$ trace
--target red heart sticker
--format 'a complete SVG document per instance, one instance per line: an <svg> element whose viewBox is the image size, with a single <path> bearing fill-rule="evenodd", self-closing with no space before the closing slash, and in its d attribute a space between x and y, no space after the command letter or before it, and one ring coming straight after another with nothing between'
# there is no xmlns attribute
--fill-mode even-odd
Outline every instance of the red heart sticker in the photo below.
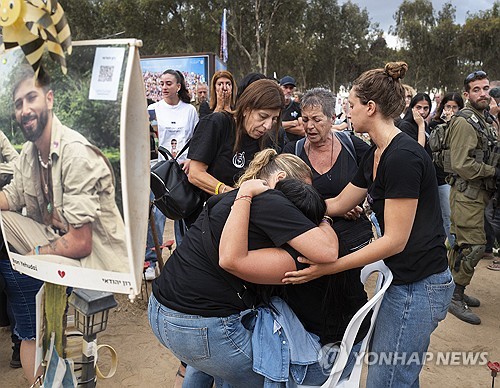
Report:
<svg viewBox="0 0 500 388"><path fill-rule="evenodd" d="M61 278L64 278L65 276L65 271L58 270L58 273Z"/></svg>

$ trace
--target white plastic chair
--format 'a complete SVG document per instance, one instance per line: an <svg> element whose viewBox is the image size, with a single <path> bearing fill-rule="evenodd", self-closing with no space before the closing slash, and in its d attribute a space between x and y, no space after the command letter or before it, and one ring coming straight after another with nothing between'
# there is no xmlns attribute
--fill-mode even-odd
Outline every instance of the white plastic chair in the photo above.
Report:
<svg viewBox="0 0 500 388"><path fill-rule="evenodd" d="M341 342L340 349L327 381L320 387L325 388L341 387L348 388L359 387L362 367L363 366L362 359L364 356L371 338L382 299L393 279L392 273L382 260L381 260L364 267L361 271L360 279L364 285L369 277L373 272L378 272L378 276L376 284L374 296L368 300L366 304L353 316L347 327ZM364 319L371 309L373 311L371 319L370 327L362 343L360 351L357 357L355 365L349 378L338 383L349 356L359 329ZM299 385L298 388L313 388L305 385Z"/></svg>

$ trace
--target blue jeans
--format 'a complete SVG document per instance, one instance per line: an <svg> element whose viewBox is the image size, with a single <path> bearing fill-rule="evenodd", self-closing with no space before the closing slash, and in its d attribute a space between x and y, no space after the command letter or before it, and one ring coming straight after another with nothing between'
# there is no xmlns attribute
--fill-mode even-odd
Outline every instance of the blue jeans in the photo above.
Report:
<svg viewBox="0 0 500 388"><path fill-rule="evenodd" d="M441 212L442 212L443 225L450 247L454 246L455 239L454 235L450 233L451 221L450 216L451 218L450 197L450 191L451 185L445 184L438 186L438 190L440 203Z"/></svg>
<svg viewBox="0 0 500 388"><path fill-rule="evenodd" d="M161 246L163 242L163 238L164 228L166 220L166 216L159 210L154 206L153 209L153 213L155 221L155 227L158 239L159 246ZM145 257L145 261L157 262L157 257L156 252L151 249L154 247L154 241L150 224L148 221L147 245L146 248ZM154 198L151 191L150 195L150 199Z"/></svg>
<svg viewBox="0 0 500 388"><path fill-rule="evenodd" d="M152 293L149 300L148 313L149 321L153 332L162 344L171 350L175 356L189 365L212 376L220 378L233 387L258 387L263 385L264 377L252 371L252 356L251 333L240 323L240 314L235 314L228 317L207 317L185 314L172 310L160 304Z"/></svg>
<svg viewBox="0 0 500 388"><path fill-rule="evenodd" d="M2 259L0 262L0 271L5 281L5 289L15 320L15 324L14 333L22 340L31 340L35 339L36 333L36 306L35 297L43 283L39 280L20 273L14 270L11 265L9 260Z"/></svg>
<svg viewBox="0 0 500 388"><path fill-rule="evenodd" d="M305 385L322 385L328 378L332 367L337 355L333 359L329 360L332 363L328 369L326 369L319 363L313 364L308 367L306 376L302 384ZM348 359L341 376L339 382L348 378L350 375L355 365L356 361L356 357L359 353L362 345L362 340L355 344L354 344L348 357Z"/></svg>
<svg viewBox="0 0 500 388"><path fill-rule="evenodd" d="M431 333L435 330L439 322L445 318L455 286L450 272L447 268L443 273L434 274L418 282L400 285L391 285L385 294L378 314L370 352L374 359L369 362L367 382L366 388L395 387L419 387L419 376L423 363L412 361L411 356L423 359L429 345ZM386 362L389 357L393 358L392 362Z"/></svg>

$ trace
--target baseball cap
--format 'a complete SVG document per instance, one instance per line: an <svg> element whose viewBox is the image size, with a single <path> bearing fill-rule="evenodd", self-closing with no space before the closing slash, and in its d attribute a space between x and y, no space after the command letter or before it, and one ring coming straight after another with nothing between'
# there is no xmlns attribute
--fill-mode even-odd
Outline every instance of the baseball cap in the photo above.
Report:
<svg viewBox="0 0 500 388"><path fill-rule="evenodd" d="M286 76L282 78L279 83L281 85L279 86L291 85L295 87L296 85L295 79L293 77L289 76Z"/></svg>

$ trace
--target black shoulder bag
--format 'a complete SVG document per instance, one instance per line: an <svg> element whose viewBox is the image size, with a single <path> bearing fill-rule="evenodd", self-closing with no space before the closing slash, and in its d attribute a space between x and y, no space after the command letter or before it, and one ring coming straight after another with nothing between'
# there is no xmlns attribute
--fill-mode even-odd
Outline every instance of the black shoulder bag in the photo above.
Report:
<svg viewBox="0 0 500 388"><path fill-rule="evenodd" d="M177 220L186 218L202 207L203 203L201 189L193 185L189 182L186 174L176 159L189 147L189 140L175 158L168 150L161 146L157 150L168 160L160 161L151 168L150 179L151 189L155 197L154 203L161 212L168 218L173 220Z"/></svg>

